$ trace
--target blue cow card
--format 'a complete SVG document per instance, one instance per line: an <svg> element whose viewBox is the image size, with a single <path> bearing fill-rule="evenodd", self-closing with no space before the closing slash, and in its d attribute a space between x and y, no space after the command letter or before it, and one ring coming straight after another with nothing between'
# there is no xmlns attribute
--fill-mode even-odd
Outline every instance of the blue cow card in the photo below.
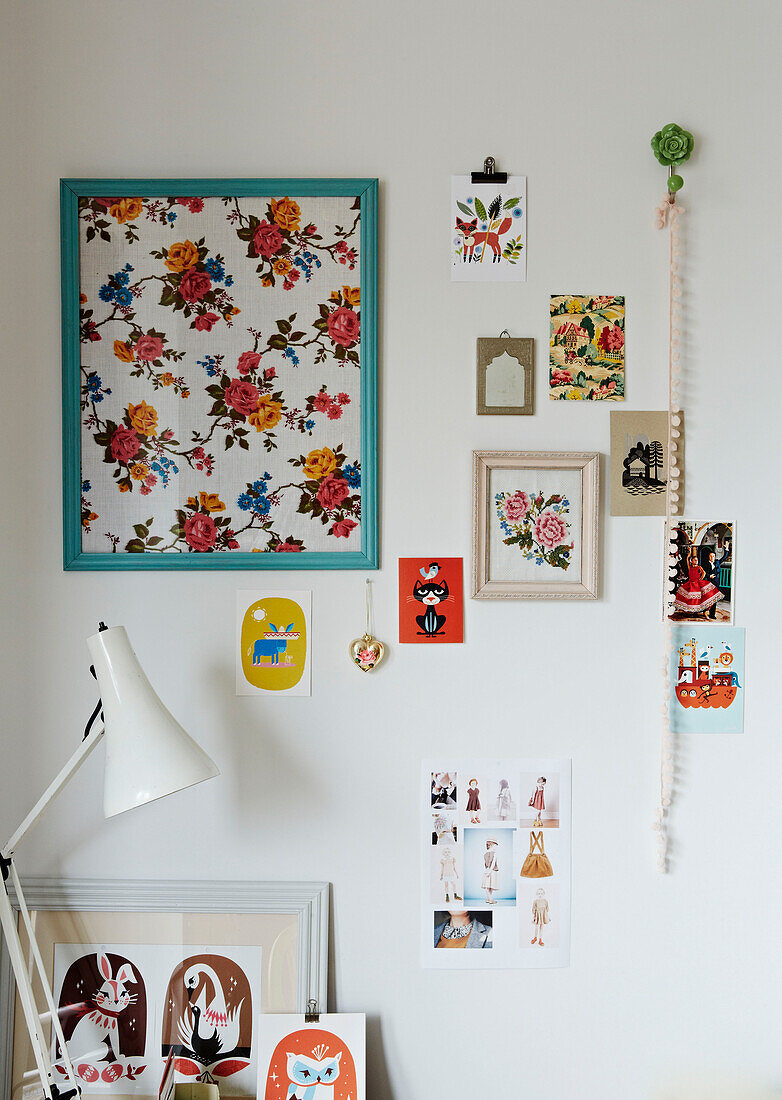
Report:
<svg viewBox="0 0 782 1100"><path fill-rule="evenodd" d="M236 619L236 695L276 694L311 696L311 591L294 591L244 590L237 592Z"/></svg>

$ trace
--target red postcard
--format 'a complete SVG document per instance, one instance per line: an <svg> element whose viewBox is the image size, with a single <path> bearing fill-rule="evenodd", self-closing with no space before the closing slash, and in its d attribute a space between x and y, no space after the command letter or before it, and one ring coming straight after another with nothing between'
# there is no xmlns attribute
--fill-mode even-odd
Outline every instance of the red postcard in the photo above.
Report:
<svg viewBox="0 0 782 1100"><path fill-rule="evenodd" d="M399 643L463 643L463 558L399 558Z"/></svg>

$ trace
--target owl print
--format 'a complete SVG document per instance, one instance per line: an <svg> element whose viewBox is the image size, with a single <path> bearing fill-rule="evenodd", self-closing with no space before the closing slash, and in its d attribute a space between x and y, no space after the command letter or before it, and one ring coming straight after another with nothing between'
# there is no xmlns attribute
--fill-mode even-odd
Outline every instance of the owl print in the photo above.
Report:
<svg viewBox="0 0 782 1100"><path fill-rule="evenodd" d="M342 1014L334 1018L340 1021L340 1035L323 1027L307 1025L295 1031L278 1031L274 1021L280 1017L262 1016L262 1033L265 1025L277 1032L265 1075L266 1087L259 1095L259 1100L365 1100L364 1068L364 1017L357 1014ZM329 1021L329 1015L321 1016L321 1022ZM361 1068L360 1077L357 1071L357 1063Z"/></svg>
<svg viewBox="0 0 782 1100"><path fill-rule="evenodd" d="M302 1054L287 1053L287 1071L290 1084L287 1094L286 1100L333 1100L334 1094L333 1088L340 1074L341 1051L329 1056L327 1047L322 1044L313 1048L313 1058Z"/></svg>

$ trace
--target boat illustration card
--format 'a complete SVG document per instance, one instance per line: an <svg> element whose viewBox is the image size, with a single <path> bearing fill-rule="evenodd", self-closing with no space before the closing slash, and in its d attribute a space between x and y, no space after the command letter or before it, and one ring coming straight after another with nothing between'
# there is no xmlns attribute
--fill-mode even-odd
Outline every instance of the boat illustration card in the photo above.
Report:
<svg viewBox="0 0 782 1100"><path fill-rule="evenodd" d="M668 480L668 411L622 411L611 411L610 506L611 515L666 515L666 491Z"/></svg>
<svg viewBox="0 0 782 1100"><path fill-rule="evenodd" d="M526 281L527 200L526 176L508 176L507 184L473 184L469 175L452 176L451 187L451 281Z"/></svg>
<svg viewBox="0 0 782 1100"><path fill-rule="evenodd" d="M463 643L463 558L399 558L399 643Z"/></svg>
<svg viewBox="0 0 782 1100"><path fill-rule="evenodd" d="M357 1013L323 1013L310 1023L304 1015L286 1014L260 1014L259 1067L257 1090L258 1100L366 1100L365 1015Z"/></svg>
<svg viewBox="0 0 782 1100"><path fill-rule="evenodd" d="M731 625L734 615L733 577L735 550L735 524L731 522L716 522L675 519L672 530L675 542L676 559L666 577L668 583L673 585L674 607L670 619L676 622L693 622L708 625Z"/></svg>
<svg viewBox="0 0 782 1100"><path fill-rule="evenodd" d="M256 695L272 692L282 695L311 696L311 591L239 590L236 595L236 695Z"/></svg>
<svg viewBox="0 0 782 1100"><path fill-rule="evenodd" d="M620 295L558 295L550 296L550 362L549 395L551 400L584 400L623 401L625 396L625 298Z"/></svg>
<svg viewBox="0 0 782 1100"><path fill-rule="evenodd" d="M689 623L673 626L673 650L670 660L670 675L671 687L669 705L671 730L678 733L743 733L745 632L743 628L727 627L717 630L712 627L695 626Z"/></svg>

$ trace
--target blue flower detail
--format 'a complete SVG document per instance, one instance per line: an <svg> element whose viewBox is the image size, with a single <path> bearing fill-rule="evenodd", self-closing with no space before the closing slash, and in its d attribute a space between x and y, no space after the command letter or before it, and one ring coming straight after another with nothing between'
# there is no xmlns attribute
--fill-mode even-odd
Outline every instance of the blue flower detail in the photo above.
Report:
<svg viewBox="0 0 782 1100"><path fill-rule="evenodd" d="M310 419L305 422L305 427L309 432L313 429L315 425L315 421Z"/></svg>
<svg viewBox="0 0 782 1100"><path fill-rule="evenodd" d="M99 392L101 388L101 378L96 374L91 374L88 379L87 385L90 392L95 393Z"/></svg>
<svg viewBox="0 0 782 1100"><path fill-rule="evenodd" d="M517 207L512 210L512 214L514 218L518 218L522 216L522 209L519 207Z"/></svg>
<svg viewBox="0 0 782 1100"><path fill-rule="evenodd" d="M263 516L269 513L270 507L270 501L264 496L262 496L255 501L254 500L252 509L254 513Z"/></svg>
<svg viewBox="0 0 782 1100"><path fill-rule="evenodd" d="M177 213L172 211L168 213L167 217L169 222L172 223L177 219Z"/></svg>
<svg viewBox="0 0 782 1100"><path fill-rule="evenodd" d="M262 494L266 492L267 486L267 480L256 480L252 485L253 490L257 493Z"/></svg>
<svg viewBox="0 0 782 1100"><path fill-rule="evenodd" d="M91 483L88 479L82 482L82 492L86 493L91 490Z"/></svg>
<svg viewBox="0 0 782 1100"><path fill-rule="evenodd" d="M132 301L132 294L130 290L126 288L121 288L116 290L115 295L115 300L118 305L124 307L129 306Z"/></svg>
<svg viewBox="0 0 782 1100"><path fill-rule="evenodd" d="M465 201L468 205L472 205L474 201L473 197L467 197Z"/></svg>
<svg viewBox="0 0 782 1100"><path fill-rule="evenodd" d="M226 287L229 287L233 285L233 280L232 276L226 276L224 281Z"/></svg>
<svg viewBox="0 0 782 1100"><path fill-rule="evenodd" d="M246 493L241 493L237 500L238 507L245 512L253 509L254 501L250 495Z"/></svg>
<svg viewBox="0 0 782 1100"><path fill-rule="evenodd" d="M481 230L483 231L487 231L488 227L486 223L482 223L481 226Z"/></svg>
<svg viewBox="0 0 782 1100"><path fill-rule="evenodd" d="M126 286L129 281L129 277L128 273L124 270L116 273L113 277L114 282L119 286Z"/></svg>
<svg viewBox="0 0 782 1100"><path fill-rule="evenodd" d="M129 272L130 271L134 270L133 266L129 263L124 264L124 270Z"/></svg>
<svg viewBox="0 0 782 1100"><path fill-rule="evenodd" d="M114 300L116 290L107 284L100 287L99 294L100 299L105 302L110 302Z"/></svg>
<svg viewBox="0 0 782 1100"><path fill-rule="evenodd" d="M343 468L343 474L344 478L351 487L358 487L361 483L361 476L356 464L352 463L353 464L346 464Z"/></svg>
<svg viewBox="0 0 782 1100"><path fill-rule="evenodd" d="M216 281L221 281L226 273L224 267L216 258L210 258L205 262L204 266L207 273Z"/></svg>

